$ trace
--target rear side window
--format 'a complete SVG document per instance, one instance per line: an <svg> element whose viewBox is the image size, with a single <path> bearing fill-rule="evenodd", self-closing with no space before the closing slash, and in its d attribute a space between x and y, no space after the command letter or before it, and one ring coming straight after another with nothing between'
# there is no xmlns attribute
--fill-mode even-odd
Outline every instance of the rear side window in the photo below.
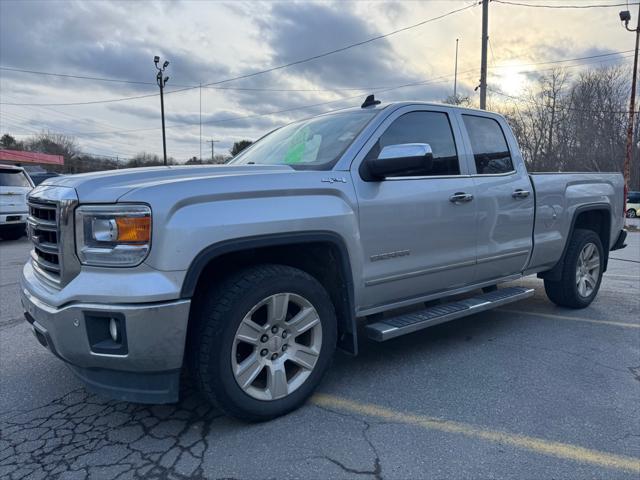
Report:
<svg viewBox="0 0 640 480"><path fill-rule="evenodd" d="M631 192L628 194L628 198L627 202L630 203L640 203L640 192Z"/></svg>
<svg viewBox="0 0 640 480"><path fill-rule="evenodd" d="M465 126L471 141L471 145L474 157L477 174L497 174L510 172L514 170L511 156L504 133L499 123L495 120L491 118L471 115L462 115Z"/></svg>
<svg viewBox="0 0 640 480"><path fill-rule="evenodd" d="M26 176L23 171L5 170L0 170L0 186L5 187L27 187L31 188L31 185L28 180Z"/></svg>
<svg viewBox="0 0 640 480"><path fill-rule="evenodd" d="M410 176L426 176L459 175L460 171L455 143L451 127L446 113L438 112L411 112L401 116L394 121L380 137L367 155L367 159L376 158L384 146L412 143L425 143L430 145L433 153L433 160L432 167L427 171L416 171Z"/></svg>

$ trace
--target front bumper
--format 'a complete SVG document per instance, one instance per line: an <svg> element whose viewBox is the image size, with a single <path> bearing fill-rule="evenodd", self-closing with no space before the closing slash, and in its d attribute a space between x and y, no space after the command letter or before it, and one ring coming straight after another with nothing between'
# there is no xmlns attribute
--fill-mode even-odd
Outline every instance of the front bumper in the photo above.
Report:
<svg viewBox="0 0 640 480"><path fill-rule="evenodd" d="M87 386L89 390L122 400L146 403L167 403L177 401L180 371L182 366L190 304L190 300L167 301L142 304L115 304L75 303L60 307L53 307L36 298L23 284L21 290L21 298L26 318L32 326L38 341L70 366L72 370ZM110 352L104 348L105 342L96 342L96 325L111 318L118 318L122 334L120 338L124 347Z"/></svg>
<svg viewBox="0 0 640 480"><path fill-rule="evenodd" d="M14 213L4 213L0 214L0 227L13 227L21 225L21 224L26 225L28 213L26 212L18 212Z"/></svg>

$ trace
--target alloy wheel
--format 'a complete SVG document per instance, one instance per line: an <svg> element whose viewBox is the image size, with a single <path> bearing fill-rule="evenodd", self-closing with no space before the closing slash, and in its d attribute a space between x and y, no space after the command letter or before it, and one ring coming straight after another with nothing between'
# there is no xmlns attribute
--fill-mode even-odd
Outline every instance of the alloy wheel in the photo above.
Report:
<svg viewBox="0 0 640 480"><path fill-rule="evenodd" d="M242 320L234 336L231 358L233 375L237 383L243 391L252 397L261 400L276 400L287 396L299 388L307 379L312 372L318 360L322 344L322 325L317 311L307 299L294 293L278 293L265 298L256 304Z"/></svg>
<svg viewBox="0 0 640 480"><path fill-rule="evenodd" d="M596 288L600 272L600 257L598 249L594 243L586 243L582 249L578 257L576 272L576 284L579 295L586 298L590 296Z"/></svg>

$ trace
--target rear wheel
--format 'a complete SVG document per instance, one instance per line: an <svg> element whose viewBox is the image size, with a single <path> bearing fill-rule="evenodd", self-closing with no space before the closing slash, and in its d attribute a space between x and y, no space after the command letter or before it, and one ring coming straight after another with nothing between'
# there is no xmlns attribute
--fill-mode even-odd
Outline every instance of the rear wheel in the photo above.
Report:
<svg viewBox="0 0 640 480"><path fill-rule="evenodd" d="M191 368L197 383L207 398L235 417L251 421L266 420L286 413L300 406L317 387L334 354L337 333L334 308L328 295L320 283L308 274L292 267L277 265L263 265L243 270L222 283L210 294L206 293L196 307L198 327L190 340Z"/></svg>
<svg viewBox="0 0 640 480"><path fill-rule="evenodd" d="M629 208L626 212L626 216L629 218L636 218L637 214L636 210L632 208Z"/></svg>
<svg viewBox="0 0 640 480"><path fill-rule="evenodd" d="M544 283L547 296L550 300L558 305L573 308L585 308L593 301L600 287L604 266L604 254L602 244L598 235L590 230L576 229L570 239L565 258L561 277L559 281L553 281L545 279Z"/></svg>

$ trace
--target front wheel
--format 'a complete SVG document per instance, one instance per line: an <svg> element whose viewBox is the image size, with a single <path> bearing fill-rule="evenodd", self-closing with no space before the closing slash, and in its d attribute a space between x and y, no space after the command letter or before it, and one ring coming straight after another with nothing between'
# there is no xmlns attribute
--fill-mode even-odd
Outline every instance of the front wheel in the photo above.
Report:
<svg viewBox="0 0 640 480"><path fill-rule="evenodd" d="M196 306L194 320L198 323L190 341L191 369L199 386L207 398L233 416L250 421L267 420L284 414L300 406L316 388L328 366L335 350L337 331L334 307L323 286L314 278L299 269L281 265L262 265L243 270L224 281L212 293L204 292Z"/></svg>
<svg viewBox="0 0 640 480"><path fill-rule="evenodd" d="M576 229L573 234L566 251L562 273L559 281L544 280L545 291L549 299L558 305L573 308L585 308L593 301L600 287L604 268L604 252L599 236L592 230Z"/></svg>
<svg viewBox="0 0 640 480"><path fill-rule="evenodd" d="M626 212L626 216L629 218L636 218L637 214L636 210L632 208L629 208Z"/></svg>

